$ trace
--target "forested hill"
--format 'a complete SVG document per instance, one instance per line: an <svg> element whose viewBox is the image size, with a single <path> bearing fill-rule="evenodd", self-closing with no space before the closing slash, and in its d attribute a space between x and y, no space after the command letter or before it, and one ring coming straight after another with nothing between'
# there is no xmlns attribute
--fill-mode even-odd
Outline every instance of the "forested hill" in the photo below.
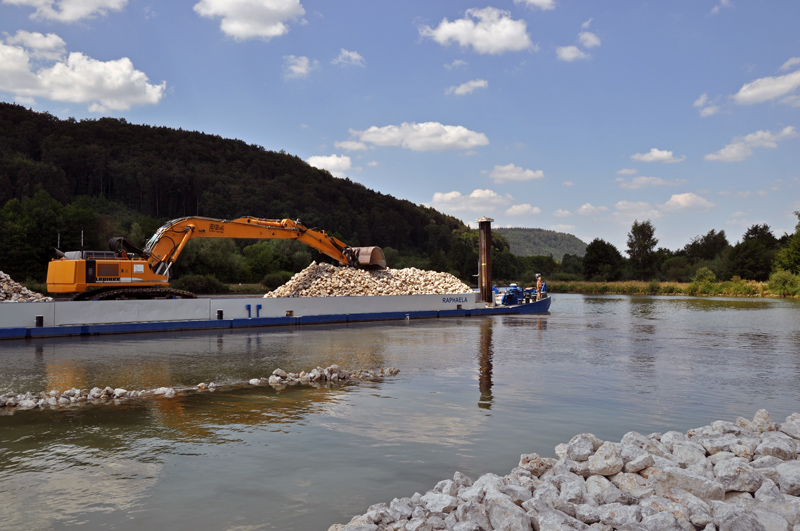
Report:
<svg viewBox="0 0 800 531"><path fill-rule="evenodd" d="M41 188L65 206L79 197L100 198L158 220L194 215L228 219L246 215L267 218L299 218L308 227L318 227L338 236L351 245L378 245L417 255L427 253L434 226L445 229L447 234L464 226L458 219L419 205L376 192L350 180L335 178L327 172L310 166L298 157L209 134L127 123L124 119L102 118L95 120L61 120L46 113L38 113L17 105L0 103L0 207L12 199L30 198Z"/></svg>
<svg viewBox="0 0 800 531"><path fill-rule="evenodd" d="M561 260L566 253L576 256L584 256L587 244L573 235L549 230L534 228L494 228L493 231L503 236L509 244L511 253L518 256L545 256L552 255L554 259Z"/></svg>

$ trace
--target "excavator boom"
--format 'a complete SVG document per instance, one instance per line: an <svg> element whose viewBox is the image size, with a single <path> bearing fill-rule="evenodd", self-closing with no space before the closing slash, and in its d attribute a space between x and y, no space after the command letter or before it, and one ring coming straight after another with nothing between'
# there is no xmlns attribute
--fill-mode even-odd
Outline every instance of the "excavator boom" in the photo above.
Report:
<svg viewBox="0 0 800 531"><path fill-rule="evenodd" d="M123 238L112 238L109 242L110 251L80 251L65 253L58 251L60 258L49 262L47 281L48 291L56 293L79 293L79 299L88 289L101 288L114 294L114 299L121 295L138 293L137 298L149 298L160 289L165 290L166 296L186 296L191 294L169 289L170 269L191 238L294 239L296 239L336 260L342 265L368 269L384 269L386 264L383 252L379 247L351 247L322 231L305 227L300 221L245 217L229 220L200 217L185 217L168 222L156 232L143 249L139 249Z"/></svg>

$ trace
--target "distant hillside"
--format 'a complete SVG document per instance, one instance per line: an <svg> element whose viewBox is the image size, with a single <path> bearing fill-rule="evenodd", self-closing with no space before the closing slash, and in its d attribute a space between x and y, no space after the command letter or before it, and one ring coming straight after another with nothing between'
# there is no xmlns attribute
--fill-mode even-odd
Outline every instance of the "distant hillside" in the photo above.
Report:
<svg viewBox="0 0 800 531"><path fill-rule="evenodd" d="M268 218L300 218L308 227L318 227L337 235L352 245L375 245L394 248L408 254L426 254L432 233L431 225L446 227L447 231L466 228L461 221L429 208L371 190L358 183L333 177L329 172L312 167L298 157L281 152L267 151L263 147L203 133L131 124L122 119L102 118L95 120L61 120L47 113L38 113L17 105L0 103L0 206L12 199L23 199L42 189L63 204L72 203L79 196L100 197L159 220L195 215L229 219L246 215Z"/></svg>
<svg viewBox="0 0 800 531"><path fill-rule="evenodd" d="M583 256L588 245L573 235L549 230L534 228L494 228L493 231L503 236L509 244L511 253L518 256L545 256L552 255L554 259L561 260L564 254Z"/></svg>

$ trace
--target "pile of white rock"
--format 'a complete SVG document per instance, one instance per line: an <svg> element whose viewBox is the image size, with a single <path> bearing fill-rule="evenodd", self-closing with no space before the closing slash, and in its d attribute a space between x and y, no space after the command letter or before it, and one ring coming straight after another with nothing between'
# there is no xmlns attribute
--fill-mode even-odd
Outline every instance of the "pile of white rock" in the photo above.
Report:
<svg viewBox="0 0 800 531"><path fill-rule="evenodd" d="M374 505L347 524L332 525L328 531L495 531L601 530L660 531L728 530L769 531L800 530L800 414L794 412L781 425L774 422L767 411L759 410L752 421L739 417L735 423L720 421L683 433L673 431L646 435L629 431L619 443L603 441L591 434L581 434L555 448L557 459L531 454L521 455L519 466L503 477L489 473L473 481L457 471L452 480L441 481L429 492Z"/></svg>
<svg viewBox="0 0 800 531"><path fill-rule="evenodd" d="M472 291L470 287L451 274L410 268L401 269L365 270L348 267L340 267L325 263L312 262L307 268L296 274L284 285L265 295L270 298L283 297L367 296L468 293Z"/></svg>
<svg viewBox="0 0 800 531"><path fill-rule="evenodd" d="M153 389L135 390L107 387L103 388L95 387L90 390L72 388L64 391L52 390L47 393L42 392L35 395L29 392L22 394L11 392L0 395L0 414L10 414L17 410L44 409L54 409L86 405L113 404L118 405L141 399L166 398L202 392L213 392L219 389L224 390L238 389L250 385L269 385L278 390L297 384L319 387L323 385L331 385L381 380L399 373L399 369L387 368L376 370L359 369L354 371L343 370L336 365L332 365L327 368L317 367L308 372L302 371L298 374L287 373L278 367L269 378L255 378L245 382L231 382L222 386L212 382L207 384L203 382L191 387L161 387Z"/></svg>
<svg viewBox="0 0 800 531"><path fill-rule="evenodd" d="M32 291L16 282L8 275L0 270L0 302L37 302L52 301L53 299Z"/></svg>

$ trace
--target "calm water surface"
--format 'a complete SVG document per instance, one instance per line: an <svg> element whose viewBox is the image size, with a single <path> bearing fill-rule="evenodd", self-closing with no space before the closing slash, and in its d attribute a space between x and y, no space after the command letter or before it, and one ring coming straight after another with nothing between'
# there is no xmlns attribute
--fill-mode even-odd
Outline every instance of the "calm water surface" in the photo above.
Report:
<svg viewBox="0 0 800 531"><path fill-rule="evenodd" d="M0 417L0 529L63 529L81 527L122 530L151 528L253 530L322 530L366 511L369 505L426 491L458 470L474 478L488 471L506 475L524 452L553 456L555 445L585 431L616 442L628 431L683 431L720 419L751 418L757 409L767 408L778 422L800 408L800 302L775 300L555 295L551 315L432 320L328 327L316 327L0 342L0 392L99 387L149 388L213 382L224 384L268 375L277 367L296 372L334 363L346 368L399 367L400 375L382 382L328 389L258 387L151 401L136 406L97 406L68 411L24 411Z"/></svg>

